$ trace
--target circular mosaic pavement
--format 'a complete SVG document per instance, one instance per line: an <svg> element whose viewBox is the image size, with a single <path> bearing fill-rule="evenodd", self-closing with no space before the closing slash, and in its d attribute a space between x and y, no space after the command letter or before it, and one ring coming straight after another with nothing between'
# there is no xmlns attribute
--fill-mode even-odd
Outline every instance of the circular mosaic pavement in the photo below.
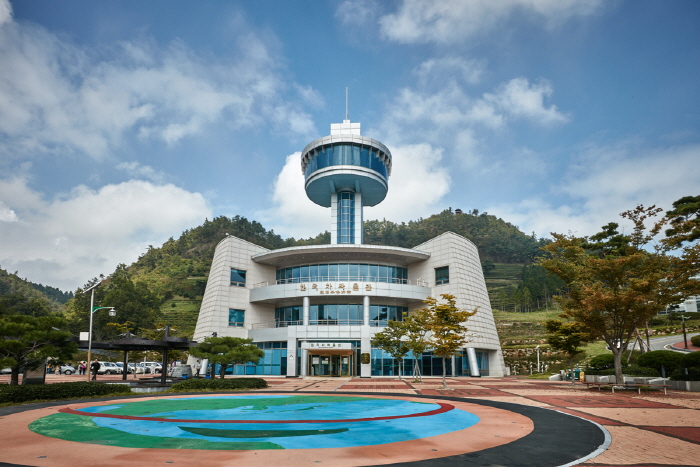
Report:
<svg viewBox="0 0 700 467"><path fill-rule="evenodd" d="M128 402L111 405L92 405L77 409L63 408L56 414L40 418L29 425L29 429L44 436L85 443L137 448L244 450L291 449L308 449L310 444L323 448L342 448L392 443L430 437L465 429L479 422L476 415L443 403L359 397L308 395L235 395L231 396L201 396Z"/></svg>
<svg viewBox="0 0 700 467"><path fill-rule="evenodd" d="M573 465L600 452L606 445L606 432L596 424L551 410L499 402L445 397L343 394L236 393L232 394L163 396L76 402L56 405L46 404L0 410L4 427L13 426L4 438L3 465L74 467L93 465L122 467L161 463L227 465L234 459L241 465L258 465L277 462L289 466L315 464L343 467L375 465L456 466L498 465L505 466L552 466Z"/></svg>

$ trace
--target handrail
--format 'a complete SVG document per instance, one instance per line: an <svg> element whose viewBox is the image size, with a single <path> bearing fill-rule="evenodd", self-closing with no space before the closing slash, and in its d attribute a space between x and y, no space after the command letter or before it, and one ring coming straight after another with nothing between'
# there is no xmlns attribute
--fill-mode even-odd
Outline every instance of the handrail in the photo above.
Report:
<svg viewBox="0 0 700 467"><path fill-rule="evenodd" d="M407 285L413 285L423 287L429 287L429 282L421 279L411 280L405 279L387 278L385 281L375 277L359 277L351 278L325 277L319 277L316 281L306 277L304 278L282 279L271 281L264 281L252 285L252 288L257 288L275 285L291 284L314 283L340 282L377 283L385 283Z"/></svg>

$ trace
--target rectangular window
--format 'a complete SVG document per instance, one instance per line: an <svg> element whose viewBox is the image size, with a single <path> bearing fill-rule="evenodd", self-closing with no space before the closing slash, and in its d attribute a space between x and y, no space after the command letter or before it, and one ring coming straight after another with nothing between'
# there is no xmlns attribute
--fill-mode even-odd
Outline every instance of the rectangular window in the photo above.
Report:
<svg viewBox="0 0 700 467"><path fill-rule="evenodd" d="M449 266L443 266L445 267L436 268L435 271L435 281L436 285L448 284L449 282Z"/></svg>
<svg viewBox="0 0 700 467"><path fill-rule="evenodd" d="M244 327L244 314L245 314L244 310L229 309L229 326L240 327Z"/></svg>
<svg viewBox="0 0 700 467"><path fill-rule="evenodd" d="M245 287L246 279L246 271L234 269L232 267L231 272L231 285L242 287Z"/></svg>

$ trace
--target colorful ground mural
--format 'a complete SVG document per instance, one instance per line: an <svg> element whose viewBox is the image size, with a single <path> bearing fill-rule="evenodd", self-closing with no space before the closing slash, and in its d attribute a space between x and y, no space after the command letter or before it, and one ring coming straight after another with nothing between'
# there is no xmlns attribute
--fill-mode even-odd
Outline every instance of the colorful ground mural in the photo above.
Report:
<svg viewBox="0 0 700 467"><path fill-rule="evenodd" d="M29 425L29 429L38 434L62 440L121 447L168 449L230 450L256 450L360 447L420 439L465 429L478 423L479 417L447 403L423 402L405 400L344 396L300 395L257 395L248 394L231 396L194 396L82 407L78 409L64 408L58 413L37 419Z"/></svg>

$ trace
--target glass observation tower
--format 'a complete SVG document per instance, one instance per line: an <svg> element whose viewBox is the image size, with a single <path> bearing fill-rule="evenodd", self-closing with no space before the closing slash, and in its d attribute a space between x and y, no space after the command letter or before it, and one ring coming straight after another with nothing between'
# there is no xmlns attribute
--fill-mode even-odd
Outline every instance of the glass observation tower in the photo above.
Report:
<svg viewBox="0 0 700 467"><path fill-rule="evenodd" d="M305 177L305 188L308 198L318 205L331 208L331 244L362 244L363 206L375 206L385 199L388 189L388 179L391 173L392 157L388 148L378 141L371 138L361 136L360 123L351 123L347 117L341 124L331 124L331 135L313 141L304 148L301 157L302 171Z"/></svg>

